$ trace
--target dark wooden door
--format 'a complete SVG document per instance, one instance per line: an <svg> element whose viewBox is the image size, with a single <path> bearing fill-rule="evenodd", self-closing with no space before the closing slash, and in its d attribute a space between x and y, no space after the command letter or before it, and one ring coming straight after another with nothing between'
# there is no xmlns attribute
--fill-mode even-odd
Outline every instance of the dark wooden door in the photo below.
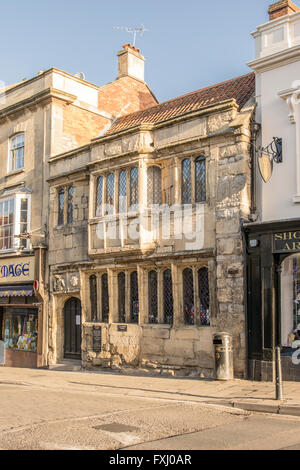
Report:
<svg viewBox="0 0 300 470"><path fill-rule="evenodd" d="M81 359L81 304L80 300L75 298L70 298L66 303L64 309L64 357L72 359Z"/></svg>

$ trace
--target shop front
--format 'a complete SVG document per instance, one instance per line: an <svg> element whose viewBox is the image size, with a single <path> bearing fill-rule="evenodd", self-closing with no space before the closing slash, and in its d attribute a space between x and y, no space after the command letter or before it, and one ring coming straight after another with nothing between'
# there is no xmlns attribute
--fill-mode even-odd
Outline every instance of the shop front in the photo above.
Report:
<svg viewBox="0 0 300 470"><path fill-rule="evenodd" d="M36 368L38 365L39 344L41 339L39 333L40 315L41 309L38 300L35 296L34 281L34 256L29 257L22 257L3 259L0 260L0 341L2 341L4 348L4 354L2 359L3 365L10 367L23 367Z"/></svg>
<svg viewBox="0 0 300 470"><path fill-rule="evenodd" d="M300 381L300 220L294 220L275 223L247 224L244 228L247 257L247 318L248 340L248 375L250 379L259 380L272 380L273 374L274 347L281 346L281 354L283 379Z"/></svg>

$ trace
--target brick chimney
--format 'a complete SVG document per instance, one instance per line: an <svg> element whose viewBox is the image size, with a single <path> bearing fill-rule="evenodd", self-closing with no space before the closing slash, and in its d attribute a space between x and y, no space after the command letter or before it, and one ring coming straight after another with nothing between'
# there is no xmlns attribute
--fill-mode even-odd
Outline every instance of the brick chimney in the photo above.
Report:
<svg viewBox="0 0 300 470"><path fill-rule="evenodd" d="M129 44L124 45L122 50L118 52L118 78L123 78L121 77L129 76L137 79L144 82L144 66L145 58L140 54L140 50Z"/></svg>
<svg viewBox="0 0 300 470"><path fill-rule="evenodd" d="M300 8L296 5L290 0L281 0L269 6L268 12L270 21L285 15L292 14L300 10Z"/></svg>

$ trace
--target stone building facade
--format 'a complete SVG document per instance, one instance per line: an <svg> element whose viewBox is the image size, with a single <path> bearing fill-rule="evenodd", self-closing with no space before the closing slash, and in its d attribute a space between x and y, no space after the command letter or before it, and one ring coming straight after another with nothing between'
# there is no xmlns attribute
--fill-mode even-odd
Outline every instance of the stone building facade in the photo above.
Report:
<svg viewBox="0 0 300 470"><path fill-rule="evenodd" d="M116 119L103 135L78 148L51 157L49 163L50 210L49 231L50 304L49 315L49 364L55 364L66 358L80 359L84 368L107 367L137 367L169 374L213 375L212 334L224 330L233 334L235 375L245 377L247 368L245 331L244 278L244 264L241 221L248 220L251 208L251 123L254 107L253 97L255 85L254 74L249 74Z"/></svg>
<svg viewBox="0 0 300 470"><path fill-rule="evenodd" d="M0 89L0 343L4 343L5 353L0 361L12 366L46 366L48 362L48 262L49 200L48 196L49 158L86 144L107 130L118 116L146 108L158 102L144 81L141 72L145 60L137 50L126 45L119 54L119 74L117 79L102 87L87 82L81 74L72 75L57 69L42 71L34 78ZM68 171L67 166L63 171Z"/></svg>

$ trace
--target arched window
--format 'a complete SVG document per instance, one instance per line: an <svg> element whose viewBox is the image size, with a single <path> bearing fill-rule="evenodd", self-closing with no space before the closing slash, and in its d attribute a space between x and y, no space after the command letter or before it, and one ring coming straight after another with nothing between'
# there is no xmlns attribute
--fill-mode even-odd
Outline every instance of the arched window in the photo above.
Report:
<svg viewBox="0 0 300 470"><path fill-rule="evenodd" d="M139 168L135 167L130 170L130 205L133 210L137 210L138 200L138 169Z"/></svg>
<svg viewBox="0 0 300 470"><path fill-rule="evenodd" d="M74 187L72 186L71 185L68 189L68 197L67 216L67 224L72 224L73 222L73 213L74 205L73 201L74 195Z"/></svg>
<svg viewBox="0 0 300 470"><path fill-rule="evenodd" d="M204 202L206 199L206 162L205 157L198 157L195 161L195 202Z"/></svg>
<svg viewBox="0 0 300 470"><path fill-rule="evenodd" d="M191 171L191 163L190 159L184 159L182 163L182 204L190 204L192 201L192 192Z"/></svg>
<svg viewBox="0 0 300 470"><path fill-rule="evenodd" d="M157 273L154 269L148 273L148 305L149 323L158 323L158 304L157 283Z"/></svg>
<svg viewBox="0 0 300 470"><path fill-rule="evenodd" d="M64 225L64 215L65 197L65 191L64 189L60 189L58 195L58 225Z"/></svg>
<svg viewBox="0 0 300 470"><path fill-rule="evenodd" d="M24 133L19 133L10 139L10 160L9 167L10 171L14 171L16 170L23 169L24 167L24 155L25 137Z"/></svg>
<svg viewBox="0 0 300 470"><path fill-rule="evenodd" d="M162 197L161 180L161 169L156 166L152 166L148 168L147 173L147 200L148 206L154 205L157 204L161 204Z"/></svg>
<svg viewBox="0 0 300 470"><path fill-rule="evenodd" d="M127 177L126 170L122 170L119 175L119 212L122 213L127 212Z"/></svg>
<svg viewBox="0 0 300 470"><path fill-rule="evenodd" d="M185 324L195 325L195 313L194 296L193 273L192 269L186 268L183 272L183 292L184 312Z"/></svg>
<svg viewBox="0 0 300 470"><path fill-rule="evenodd" d="M164 323L172 325L173 323L173 301L172 280L172 274L170 269L168 269L163 272L163 296L164 318Z"/></svg>
<svg viewBox="0 0 300 470"><path fill-rule="evenodd" d="M131 273L130 278L130 307L131 323L138 323L139 309L139 304L138 283L138 278L137 271L135 271Z"/></svg>
<svg viewBox="0 0 300 470"><path fill-rule="evenodd" d="M280 282L281 290L281 323L280 327L281 333L281 346L296 349L300 348L300 254L296 254L288 257L284 260L281 266Z"/></svg>
<svg viewBox="0 0 300 470"><path fill-rule="evenodd" d="M107 176L106 185L106 204L109 206L107 212L110 214L114 212L114 183L115 179L114 177L114 173L112 173Z"/></svg>
<svg viewBox="0 0 300 470"><path fill-rule="evenodd" d="M103 200L103 175L99 176L97 180L96 191L96 202L95 213L96 217L101 217L103 214L102 208Z"/></svg>
<svg viewBox="0 0 300 470"><path fill-rule="evenodd" d="M209 291L209 287L208 268L205 267L198 270L198 284L199 288L200 308L200 321L201 325L208 326L210 325L210 302L209 298L210 296Z"/></svg>
<svg viewBox="0 0 300 470"><path fill-rule="evenodd" d="M104 322L108 323L109 319L109 301L108 280L108 276L107 274L103 274L101 278L101 295L102 299L101 303L102 309L102 322Z"/></svg>
<svg viewBox="0 0 300 470"><path fill-rule="evenodd" d="M97 321L97 279L96 275L92 275L89 277L90 293L90 299L91 313L90 318L91 316L91 321Z"/></svg>
<svg viewBox="0 0 300 470"><path fill-rule="evenodd" d="M125 323L126 321L126 308L125 303L126 305L125 285L125 274L126 273L122 272L118 274L118 302L119 318L119 322L121 323Z"/></svg>

